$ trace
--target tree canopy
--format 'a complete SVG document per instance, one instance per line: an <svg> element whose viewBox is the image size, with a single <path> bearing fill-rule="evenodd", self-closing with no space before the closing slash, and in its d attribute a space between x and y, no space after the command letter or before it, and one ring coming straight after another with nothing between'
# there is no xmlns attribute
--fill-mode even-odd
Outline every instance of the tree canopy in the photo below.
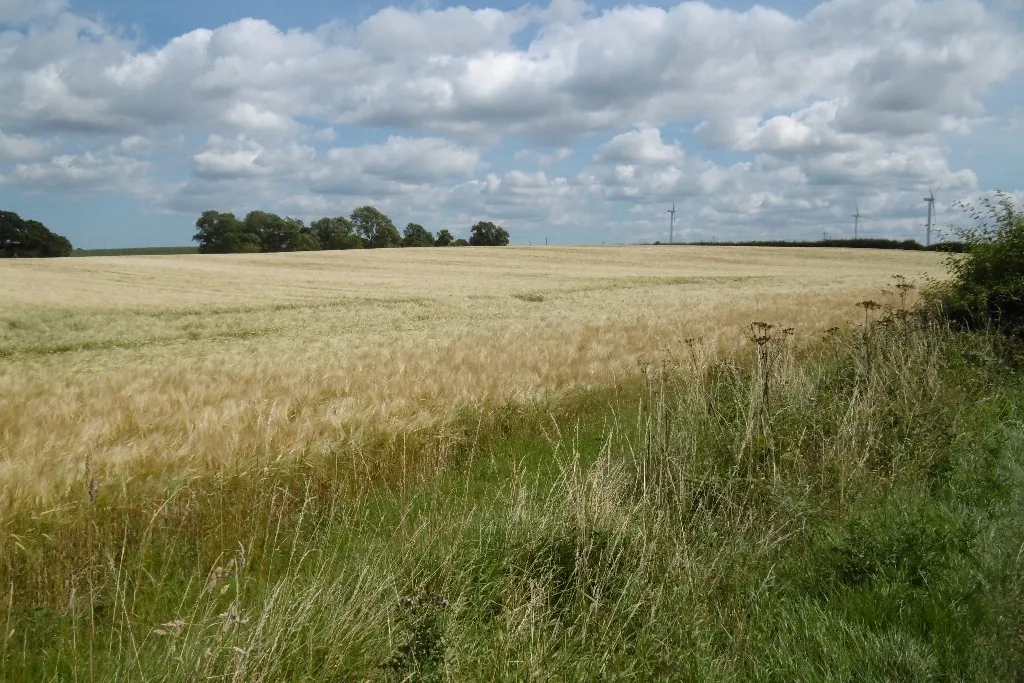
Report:
<svg viewBox="0 0 1024 683"><path fill-rule="evenodd" d="M435 246L442 247L451 246L455 240L455 239L451 232L447 229L443 229L438 232L435 242Z"/></svg>
<svg viewBox="0 0 1024 683"><path fill-rule="evenodd" d="M503 228L488 221L482 221L474 225L471 229L471 234L469 240L469 244L473 246L507 246L509 243L509 233Z"/></svg>
<svg viewBox="0 0 1024 683"><path fill-rule="evenodd" d="M251 231L249 224L241 222L231 213L222 213L215 211L206 211L197 220L195 226L197 231L192 239L198 243L200 253L251 253L263 251L262 245L259 235Z"/></svg>
<svg viewBox="0 0 1024 683"><path fill-rule="evenodd" d="M414 223L409 223L404 231L401 246L406 247L430 247L435 246L435 240L433 234L421 225Z"/></svg>
<svg viewBox="0 0 1024 683"><path fill-rule="evenodd" d="M23 220L16 212L0 211L0 257L56 257L69 256L72 251L72 244L67 238L52 232L41 223L34 220Z"/></svg>
<svg viewBox="0 0 1024 683"><path fill-rule="evenodd" d="M355 227L352 221L345 217L341 216L332 218L321 218L311 224L312 234L318 241L322 250L339 250L363 248L364 244L360 236L355 233Z"/></svg>
<svg viewBox="0 0 1024 683"><path fill-rule="evenodd" d="M354 210L351 219L355 227L356 232L364 239L367 247L372 248L388 248L401 246L402 238L391 219L373 206L363 206Z"/></svg>
<svg viewBox="0 0 1024 683"><path fill-rule="evenodd" d="M232 213L206 211L196 220L193 240L199 244L199 253L240 253L358 249L367 248L467 246L471 245L502 246L509 244L508 231L489 222L481 222L472 227L470 240L457 238L447 229L440 230L436 236L421 224L409 222L401 234L391 219L377 208L367 205L355 209L349 217L340 216L319 218L306 227L302 220L257 210L251 211L241 221Z"/></svg>

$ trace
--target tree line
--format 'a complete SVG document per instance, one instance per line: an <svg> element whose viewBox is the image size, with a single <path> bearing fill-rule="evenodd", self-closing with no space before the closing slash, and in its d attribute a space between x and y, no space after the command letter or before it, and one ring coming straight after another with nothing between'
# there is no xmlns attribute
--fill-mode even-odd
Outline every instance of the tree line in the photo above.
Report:
<svg viewBox="0 0 1024 683"><path fill-rule="evenodd" d="M0 257L8 258L31 257L58 257L69 256L72 251L72 244L67 238L52 232L44 224L34 220L24 220L16 212L0 211Z"/></svg>
<svg viewBox="0 0 1024 683"><path fill-rule="evenodd" d="M723 241L714 241L676 242L672 245L748 246L753 247L818 247L888 249L920 251L932 251L962 253L966 251L967 247L965 243L957 241L945 241L926 246L912 239L901 240L884 238L860 238L854 239L838 238L836 239L804 241L788 240ZM655 242L654 245L662 245L662 242Z"/></svg>
<svg viewBox="0 0 1024 683"><path fill-rule="evenodd" d="M482 246L508 246L509 235L506 229L484 220L472 226L469 239L456 239L449 230L443 229L435 235L420 224L410 222L401 234L390 218L373 206L363 206L354 210L350 216L324 217L306 225L302 220L257 210L250 212L241 220L232 213L206 211L197 220L194 241L198 243L200 253L245 253L411 247Z"/></svg>

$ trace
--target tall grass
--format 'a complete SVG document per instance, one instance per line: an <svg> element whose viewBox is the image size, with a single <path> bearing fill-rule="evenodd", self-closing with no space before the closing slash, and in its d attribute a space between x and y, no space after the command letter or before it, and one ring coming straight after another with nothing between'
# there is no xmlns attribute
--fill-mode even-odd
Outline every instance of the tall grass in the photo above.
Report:
<svg viewBox="0 0 1024 683"><path fill-rule="evenodd" d="M707 342L690 339L644 365L640 384L578 392L558 403L500 408L485 416L466 414L440 443L381 441L345 463L416 462L416 467L392 467L369 488L361 472L332 471L327 462L265 464L248 472L196 478L162 501L91 495L84 475L80 502L68 508L7 519L2 549L5 602L0 676L9 680L222 680L267 681L408 680L1013 680L1023 668L1021 425L1024 386L1018 373L990 352L990 341L896 315L851 331L832 330L819 344L802 344L783 327L754 324L747 347L725 359Z"/></svg>

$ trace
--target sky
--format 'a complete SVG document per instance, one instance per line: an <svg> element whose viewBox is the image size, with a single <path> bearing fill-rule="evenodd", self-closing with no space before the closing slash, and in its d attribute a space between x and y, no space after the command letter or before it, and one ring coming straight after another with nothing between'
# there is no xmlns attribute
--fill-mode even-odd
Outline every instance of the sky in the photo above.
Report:
<svg viewBox="0 0 1024 683"><path fill-rule="evenodd" d="M925 239L926 194L935 190L938 229L945 231L963 215L956 205L1002 188L1024 205L1024 5L1021 0L860 0L747 2L491 1L462 3L301 0L0 0L0 209L38 220L83 248L189 245L197 216L209 208L243 215L254 208L311 221L371 204L386 212L400 229L411 221L466 237L475 221L490 220L509 229L514 244L587 244L667 241L674 201L676 241L853 237L855 206L861 212L861 236Z"/></svg>

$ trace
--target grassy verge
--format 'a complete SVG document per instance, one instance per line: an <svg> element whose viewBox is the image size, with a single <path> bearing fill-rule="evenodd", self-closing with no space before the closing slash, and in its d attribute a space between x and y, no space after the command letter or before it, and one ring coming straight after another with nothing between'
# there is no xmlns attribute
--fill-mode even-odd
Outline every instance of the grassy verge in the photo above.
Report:
<svg viewBox="0 0 1024 683"><path fill-rule="evenodd" d="M5 591L0 677L9 680L703 680L1013 680L1024 667L1024 596L1021 591L1024 496L1022 461L1024 380L990 353L989 339L899 324L832 335L822 344L798 353L780 329L752 326L748 355L721 361L696 340L643 371L643 382L612 391L580 394L558 405L507 408L488 416L468 416L449 434L391 439L331 463L310 463L282 473L269 465L186 483L163 501L132 500L131 492L93 492L85 481L81 501L57 510L5 520L0 575ZM360 487L371 473L380 486Z"/></svg>

